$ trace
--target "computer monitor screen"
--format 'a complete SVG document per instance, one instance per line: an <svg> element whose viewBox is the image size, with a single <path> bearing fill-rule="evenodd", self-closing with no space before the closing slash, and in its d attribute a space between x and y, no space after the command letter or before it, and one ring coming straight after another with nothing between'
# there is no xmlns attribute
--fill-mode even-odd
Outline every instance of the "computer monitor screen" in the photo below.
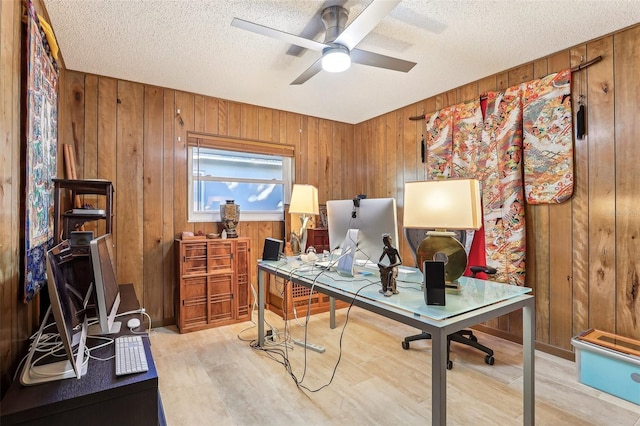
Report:
<svg viewBox="0 0 640 426"><path fill-rule="evenodd" d="M51 305L33 342L21 376L21 384L29 385L69 378L79 378L87 372L87 360L85 360L85 344L87 333L87 326L86 309L91 296L92 287L84 294L79 293L70 280L73 257L67 240L47 251L47 286ZM43 331L49 326L48 321L51 311L59 334L61 343L60 347L51 347L51 341L47 341L44 347L49 349L44 351L40 344ZM61 351L67 356L61 360Z"/></svg>
<svg viewBox="0 0 640 426"><path fill-rule="evenodd" d="M115 260L113 252L112 234L105 234L90 241L90 251L92 263L97 306L96 305L97 320L97 324L90 326L89 335L101 335L117 333L120 331L121 323L115 320L120 302L119 288L116 276Z"/></svg>
<svg viewBox="0 0 640 426"><path fill-rule="evenodd" d="M342 248L348 229L358 229L357 250L355 256L356 261L361 260L369 260L376 264L383 252L384 245L382 235L387 233L391 236L393 245L398 245L397 218L396 203L394 198L371 198L371 199L349 200L333 200L327 201L327 216L330 246L332 251Z"/></svg>

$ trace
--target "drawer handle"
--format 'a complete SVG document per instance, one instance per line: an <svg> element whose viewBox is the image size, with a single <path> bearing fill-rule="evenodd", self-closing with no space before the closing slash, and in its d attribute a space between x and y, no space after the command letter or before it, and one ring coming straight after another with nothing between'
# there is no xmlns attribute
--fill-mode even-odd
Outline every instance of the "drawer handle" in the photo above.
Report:
<svg viewBox="0 0 640 426"><path fill-rule="evenodd" d="M636 382L639 383L640 383L640 374L636 373L632 373L631 375L631 379Z"/></svg>

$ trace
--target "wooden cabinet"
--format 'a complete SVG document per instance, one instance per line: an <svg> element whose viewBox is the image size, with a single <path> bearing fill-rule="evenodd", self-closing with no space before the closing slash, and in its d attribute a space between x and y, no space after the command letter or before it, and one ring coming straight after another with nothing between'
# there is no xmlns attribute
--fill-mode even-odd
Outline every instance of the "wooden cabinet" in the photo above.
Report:
<svg viewBox="0 0 640 426"><path fill-rule="evenodd" d="M311 228L307 230L307 247L313 246L318 254L322 254L324 250L330 251L328 230L325 228Z"/></svg>
<svg viewBox="0 0 640 426"><path fill-rule="evenodd" d="M250 316L249 278L250 274L249 263L250 238L238 238L236 239L210 239L176 240L177 267L176 268L178 281L176 303L177 325L181 333L248 320Z"/></svg>
<svg viewBox="0 0 640 426"><path fill-rule="evenodd" d="M302 318L306 316L309 310L311 315L328 311L330 308L330 298L326 295L310 289L302 285L296 284L279 277L269 274L266 296L266 308L279 315L284 319ZM348 303L342 301L336 300L336 309L348 307Z"/></svg>

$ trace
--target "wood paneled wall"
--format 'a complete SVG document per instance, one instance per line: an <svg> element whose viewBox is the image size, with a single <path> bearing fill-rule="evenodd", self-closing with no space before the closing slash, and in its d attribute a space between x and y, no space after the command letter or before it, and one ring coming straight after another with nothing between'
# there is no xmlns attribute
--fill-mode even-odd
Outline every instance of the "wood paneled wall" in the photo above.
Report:
<svg viewBox="0 0 640 426"><path fill-rule="evenodd" d="M536 299L536 339L539 347L553 353L568 357L572 356L571 337L591 327L637 338L640 334L640 239L640 214L637 206L640 195L640 151L637 146L640 135L637 125L640 117L640 25L626 30L471 83L356 125L355 141L368 168L363 183L369 195L394 197L398 200L400 221L403 207L403 182L425 178L425 167L420 161L419 149L425 121L409 121L408 116L417 116L472 99L487 91L504 89L590 60L601 55L601 62L573 74L573 104L583 93L587 111L587 137L575 141L575 193L571 200L562 204L526 206L527 237L527 285L533 288ZM517 314L489 322L482 327L490 332L517 340L521 337L521 317ZM405 242L401 246L403 259L412 259Z"/></svg>
<svg viewBox="0 0 640 426"><path fill-rule="evenodd" d="M292 145L296 147L296 182L315 184L319 189L320 204L331 198L351 197L355 195L355 182L346 178L353 175L354 165L353 125L137 83L65 70L61 79L59 143L71 143L76 151L77 175L81 178L103 178L113 181L115 189L115 216L113 232L116 244L118 278L120 282L133 282L140 300L156 324L174 324L175 279L173 241L182 231L211 232L220 228L218 223L188 223L187 218L187 132L192 131ZM240 218L239 233L252 239L252 259L260 258L265 237L285 238L284 222L245 222ZM88 198L85 202L97 203Z"/></svg>
<svg viewBox="0 0 640 426"><path fill-rule="evenodd" d="M581 56L585 61L602 54L604 60L573 77L582 86L588 110L588 136L576 142L576 190L572 201L560 205L527 207L527 284L534 289L537 302L537 342L544 350L564 356L571 356L570 336L591 326L630 336L639 336L640 296L638 270L640 219L636 206L640 173L637 149L640 89L640 25L480 80L353 126L352 125L152 86L74 72L62 72L60 91L59 142L75 144L79 177L112 179L116 188L115 227L119 280L135 282L137 293L157 324L173 323L174 278L173 240L182 230L209 231L216 224L196 225L186 222L186 133L190 130L296 145L296 182L318 185L321 202L366 193L370 197L395 196L402 219L403 182L426 177L419 150L423 122L409 121L408 117L427 113L477 96L484 91L501 89L577 64ZM21 301L19 260L20 146L20 3L2 1L0 7L0 343L3 393L24 348L25 340L35 326L32 306ZM259 257L265 236L284 237L284 225L279 222L241 222L240 233L253 239L252 258ZM522 326L516 314L486 324L491 331L517 340ZM412 258L401 237L402 259Z"/></svg>
<svg viewBox="0 0 640 426"><path fill-rule="evenodd" d="M21 105L20 101L21 93L21 38L20 3L15 1L0 1L0 8L0 351L1 383L0 390L4 393L25 347L25 342L33 327L33 304L25 305L22 301L22 292L20 288L20 260L19 256L20 238L20 204L21 200L20 157L21 128L20 123Z"/></svg>

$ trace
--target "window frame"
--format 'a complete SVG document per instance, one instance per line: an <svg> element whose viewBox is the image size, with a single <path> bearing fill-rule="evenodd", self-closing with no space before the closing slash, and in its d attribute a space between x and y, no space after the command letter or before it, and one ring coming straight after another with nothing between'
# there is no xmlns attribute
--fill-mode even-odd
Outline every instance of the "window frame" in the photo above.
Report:
<svg viewBox="0 0 640 426"><path fill-rule="evenodd" d="M197 180L194 175L193 150L201 148L225 151L232 151L251 154L281 157L283 161L283 173L282 180L284 195L283 203L288 205L295 174L295 148L291 145L271 143L245 139L225 137L198 133L189 133L187 147L187 219L189 223L208 222L220 222L220 210L214 210L203 212L194 212L194 198L193 194L194 184ZM284 221L284 205L282 211L277 212L263 211L254 212L241 210L240 221ZM256 182L255 180L239 178L233 178L234 181L243 182Z"/></svg>

